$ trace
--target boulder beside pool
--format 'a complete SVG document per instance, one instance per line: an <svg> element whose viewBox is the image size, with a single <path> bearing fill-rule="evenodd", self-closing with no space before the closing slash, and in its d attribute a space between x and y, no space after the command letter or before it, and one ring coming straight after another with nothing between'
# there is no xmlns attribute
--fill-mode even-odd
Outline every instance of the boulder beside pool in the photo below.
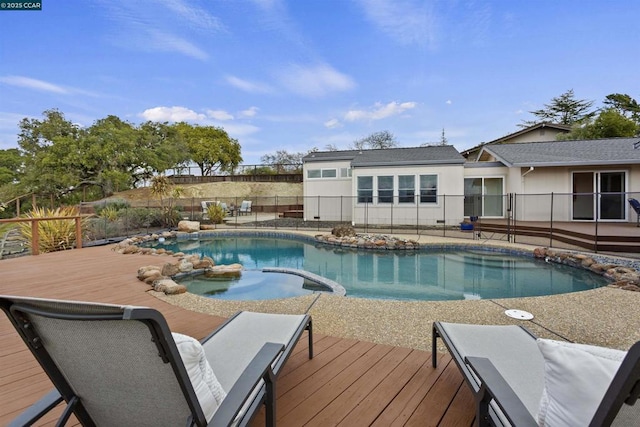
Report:
<svg viewBox="0 0 640 427"><path fill-rule="evenodd" d="M242 264L234 263L235 264L223 265L217 265L210 267L204 269L204 276L210 278L236 278L241 276L243 268Z"/></svg>

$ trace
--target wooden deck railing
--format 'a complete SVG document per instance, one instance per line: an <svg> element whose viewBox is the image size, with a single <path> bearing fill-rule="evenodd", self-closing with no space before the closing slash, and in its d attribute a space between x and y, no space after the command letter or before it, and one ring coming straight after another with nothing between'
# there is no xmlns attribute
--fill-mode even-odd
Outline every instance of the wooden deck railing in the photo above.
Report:
<svg viewBox="0 0 640 427"><path fill-rule="evenodd" d="M40 221L70 220L75 220L75 236L76 248L78 249L82 248L82 232L81 221L84 216L76 215L78 216L41 217L43 218L22 218L0 219L0 223L19 223L30 222L32 234L31 239L31 255L39 255L39 230L38 225Z"/></svg>

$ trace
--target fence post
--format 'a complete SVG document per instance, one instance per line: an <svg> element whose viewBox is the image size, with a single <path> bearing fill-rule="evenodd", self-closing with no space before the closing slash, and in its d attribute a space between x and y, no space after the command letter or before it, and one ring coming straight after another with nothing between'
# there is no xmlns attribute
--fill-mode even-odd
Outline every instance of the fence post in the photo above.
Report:
<svg viewBox="0 0 640 427"><path fill-rule="evenodd" d="M594 247L594 252L597 253L598 251L598 225L599 221L600 205L601 200L600 199L601 196L599 192L596 192L596 200L595 221L595 226Z"/></svg>
<svg viewBox="0 0 640 427"><path fill-rule="evenodd" d="M38 255L39 253L39 239L38 220L36 219L32 219L31 221L32 235L32 244L31 242L32 250L32 255Z"/></svg>
<svg viewBox="0 0 640 427"><path fill-rule="evenodd" d="M446 237L446 194L442 196L443 198L443 237Z"/></svg>
<svg viewBox="0 0 640 427"><path fill-rule="evenodd" d="M513 201L512 211L513 227L514 231L513 236L513 243L516 243L516 237L517 233L516 231L517 227L516 223L517 219L517 200L518 198L517 193L512 193L514 194Z"/></svg>
<svg viewBox="0 0 640 427"><path fill-rule="evenodd" d="M76 249L81 249L82 247L82 236L81 221L81 217L76 217L75 220L76 241Z"/></svg>
<svg viewBox="0 0 640 427"><path fill-rule="evenodd" d="M549 239L550 239L549 243L549 247L552 247L553 231L553 212L554 198L554 194L555 193L551 192L550 215L550 230Z"/></svg>

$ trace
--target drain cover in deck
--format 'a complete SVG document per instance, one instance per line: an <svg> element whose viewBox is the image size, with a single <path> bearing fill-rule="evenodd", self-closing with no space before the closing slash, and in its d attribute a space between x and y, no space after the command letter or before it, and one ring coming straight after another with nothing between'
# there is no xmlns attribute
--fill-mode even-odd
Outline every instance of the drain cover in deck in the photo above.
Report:
<svg viewBox="0 0 640 427"><path fill-rule="evenodd" d="M510 317L513 318L521 320L531 320L535 317L531 313L521 310L514 309L510 309L505 311L505 314Z"/></svg>

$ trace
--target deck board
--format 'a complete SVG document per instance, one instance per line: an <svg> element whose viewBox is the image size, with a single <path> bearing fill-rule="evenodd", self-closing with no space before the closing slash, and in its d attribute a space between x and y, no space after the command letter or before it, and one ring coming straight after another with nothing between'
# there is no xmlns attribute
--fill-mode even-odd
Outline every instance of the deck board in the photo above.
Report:
<svg viewBox="0 0 640 427"><path fill-rule="evenodd" d="M306 333L290 357L277 381L277 416L279 425L290 426L313 425L321 426L336 425L350 426L429 425L463 426L472 424L474 415L473 397L448 355L441 355L437 369L431 367L429 352L314 334L315 357L309 361ZM137 268L146 265L160 265L172 258L116 254L107 247L96 247L0 261L0 294L18 295L148 306L158 309L166 318L171 329L201 339L225 320L221 317L191 312L164 302L147 293L149 287L136 279ZM3 402L0 414L0 425L6 425L15 416L50 390L52 385L4 315L0 317L0 398ZM38 422L39 426L54 425L61 406ZM258 415L251 425L264 426L264 419Z"/></svg>

